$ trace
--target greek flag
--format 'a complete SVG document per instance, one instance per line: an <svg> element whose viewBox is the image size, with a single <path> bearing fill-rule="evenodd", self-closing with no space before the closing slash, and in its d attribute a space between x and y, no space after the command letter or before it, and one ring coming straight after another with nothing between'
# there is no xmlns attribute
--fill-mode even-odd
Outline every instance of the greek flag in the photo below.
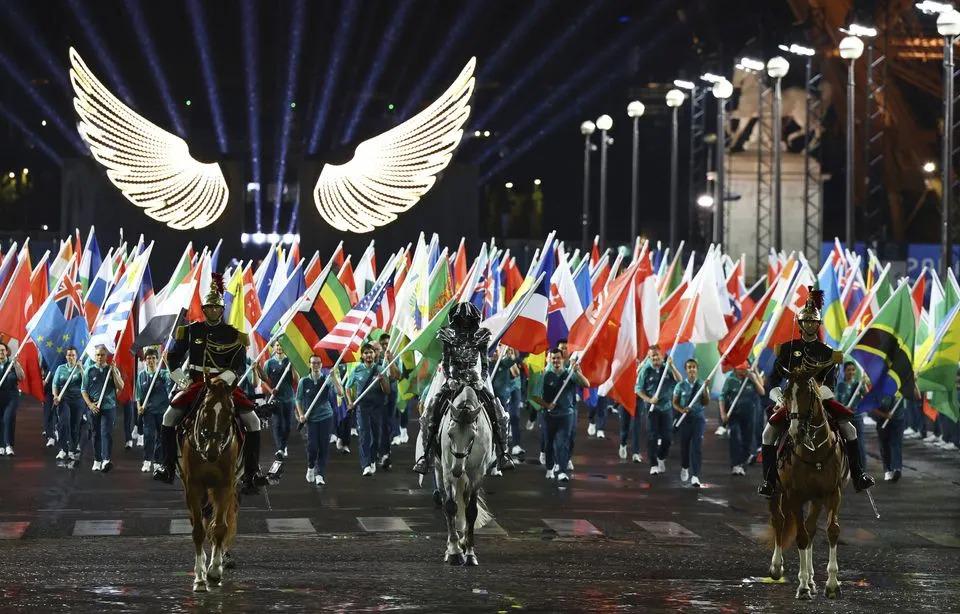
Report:
<svg viewBox="0 0 960 614"><path fill-rule="evenodd" d="M116 352L118 339L126 327L132 313L135 301L138 295L146 267L152 248L152 244L143 253L139 255L125 272L107 299L93 327L86 352L91 358L95 357L96 348L102 344L112 355Z"/></svg>

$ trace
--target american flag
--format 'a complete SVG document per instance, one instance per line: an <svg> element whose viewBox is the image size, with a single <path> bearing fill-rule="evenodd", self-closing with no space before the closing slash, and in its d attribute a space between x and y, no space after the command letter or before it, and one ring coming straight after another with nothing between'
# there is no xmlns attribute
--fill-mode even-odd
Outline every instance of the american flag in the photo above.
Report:
<svg viewBox="0 0 960 614"><path fill-rule="evenodd" d="M392 272L376 283L366 295L336 325L329 333L314 346L315 349L325 349L343 352L355 353L373 328L387 329L392 322L396 309L394 291L393 276Z"/></svg>

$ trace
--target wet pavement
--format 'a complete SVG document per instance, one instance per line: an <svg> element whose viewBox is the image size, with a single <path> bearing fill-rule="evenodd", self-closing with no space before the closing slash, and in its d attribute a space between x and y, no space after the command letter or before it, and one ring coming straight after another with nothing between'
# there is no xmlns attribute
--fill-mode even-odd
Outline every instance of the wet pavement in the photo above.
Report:
<svg viewBox="0 0 960 614"><path fill-rule="evenodd" d="M679 482L679 450L672 449L666 476L648 476L649 467L618 460L616 440L587 438L583 417L578 431L574 478L564 489L544 479L540 466L527 462L516 471L487 480L487 499L497 521L478 536L479 567L451 567L443 563L445 535L443 517L406 467L412 463L413 441L393 450L398 469L362 478L356 455L332 455L325 488L305 483L301 437L293 434L285 478L264 497L244 499L235 549L237 568L226 572L224 585L206 594L192 593L192 544L180 489L154 482L140 472L141 451L114 451L115 470L108 474L91 473L89 453L78 471L56 468L53 451L40 447L38 408L26 401L19 412L17 457L0 459L0 611L264 611L269 610L392 611L523 611L874 612L960 612L960 454L936 450L914 441L905 443L903 480L873 488L882 517L876 521L865 497L847 491L841 514L840 578L843 594L837 603L822 596L827 550L824 532L818 532L814 548L815 578L821 593L811 602L795 602L797 550L785 554L786 582L776 583L766 578L770 554L765 503L754 494L760 468L750 467L746 478L728 475L727 442L707 431L702 489L696 490ZM881 477L874 436L868 438L869 469ZM529 450L536 449L536 431L523 433ZM614 416L608 434L617 431Z"/></svg>

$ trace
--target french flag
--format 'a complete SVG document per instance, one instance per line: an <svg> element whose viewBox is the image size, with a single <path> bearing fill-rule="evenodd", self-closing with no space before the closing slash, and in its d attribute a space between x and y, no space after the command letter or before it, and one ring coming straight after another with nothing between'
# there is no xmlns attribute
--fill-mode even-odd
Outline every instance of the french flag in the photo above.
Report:
<svg viewBox="0 0 960 614"><path fill-rule="evenodd" d="M553 348L560 339L566 339L573 325L582 314L584 309L566 258L563 254L551 280L547 316L547 334L549 345Z"/></svg>

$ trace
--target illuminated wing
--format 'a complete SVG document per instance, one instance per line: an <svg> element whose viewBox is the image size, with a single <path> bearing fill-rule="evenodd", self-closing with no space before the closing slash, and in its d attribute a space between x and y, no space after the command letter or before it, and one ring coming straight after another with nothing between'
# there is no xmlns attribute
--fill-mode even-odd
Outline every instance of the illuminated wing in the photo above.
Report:
<svg viewBox="0 0 960 614"><path fill-rule="evenodd" d="M470 115L469 103L474 87L475 58L471 58L459 75L442 96L417 115L384 133L361 143L350 161L342 165L325 164L314 190L314 199L321 216L337 230L364 233L394 221L398 214L409 210L434 184L437 176L449 163L463 133L463 127Z"/></svg>
<svg viewBox="0 0 960 614"><path fill-rule="evenodd" d="M74 48L69 49L71 63L70 78L75 92L74 107L79 117L78 129L95 159L105 167L108 177L132 203L144 209L148 216L178 230L200 229L214 222L225 209L229 194L223 174L217 163L200 163L191 157L185 140L165 131L134 112L113 95L90 71Z"/></svg>

